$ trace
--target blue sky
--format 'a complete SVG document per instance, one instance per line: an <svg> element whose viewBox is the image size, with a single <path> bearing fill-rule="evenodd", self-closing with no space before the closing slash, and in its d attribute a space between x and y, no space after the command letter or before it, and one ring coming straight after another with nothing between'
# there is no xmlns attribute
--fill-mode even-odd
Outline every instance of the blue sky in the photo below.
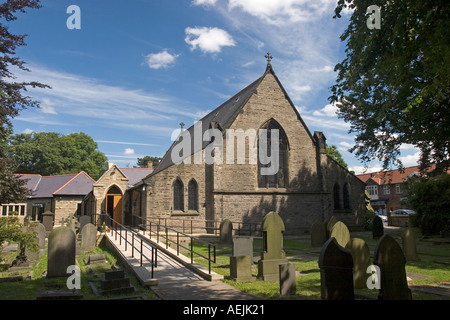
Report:
<svg viewBox="0 0 450 320"><path fill-rule="evenodd" d="M345 44L338 38L346 28L348 16L338 19L332 19L336 0L131 0L50 0L42 2L43 8L18 15L19 19L9 23L11 32L28 34L25 46L17 49L17 55L28 63L29 73L16 72L17 79L38 81L50 85L52 89L29 89L28 94L41 102L41 108L24 110L13 121L15 133L30 132L58 132L64 134L82 131L94 138L100 151L106 154L108 160L122 166L134 166L137 158L147 155L163 156L172 143L171 136L183 121L188 127L262 75L266 66L265 54L269 51L273 57L272 64L274 70L311 132L324 131L328 144L337 146L351 169L359 173L363 166L348 150L353 144L355 138L348 133L349 125L336 117L336 107L329 104L330 87L335 79L334 66L344 58ZM73 13L66 10L71 4L80 7L80 29L69 29L66 23ZM416 165L418 151L410 146L403 146L402 157L405 166ZM370 163L369 170L380 169L379 163Z"/></svg>

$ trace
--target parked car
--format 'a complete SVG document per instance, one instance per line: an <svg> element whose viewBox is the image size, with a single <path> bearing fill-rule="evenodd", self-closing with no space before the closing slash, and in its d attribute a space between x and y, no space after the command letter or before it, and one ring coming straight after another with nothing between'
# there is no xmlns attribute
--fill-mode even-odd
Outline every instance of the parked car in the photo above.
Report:
<svg viewBox="0 0 450 320"><path fill-rule="evenodd" d="M383 223L386 224L387 224L388 220L388 218L385 214L377 212L376 211L376 215L380 217L381 218Z"/></svg>
<svg viewBox="0 0 450 320"><path fill-rule="evenodd" d="M393 215L407 215L413 214L417 213L413 210L409 209L398 209L394 211L393 210Z"/></svg>

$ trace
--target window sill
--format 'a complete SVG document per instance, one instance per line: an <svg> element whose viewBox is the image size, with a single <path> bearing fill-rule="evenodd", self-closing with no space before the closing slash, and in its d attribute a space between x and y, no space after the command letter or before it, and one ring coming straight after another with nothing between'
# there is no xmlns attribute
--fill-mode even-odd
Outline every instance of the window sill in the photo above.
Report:
<svg viewBox="0 0 450 320"><path fill-rule="evenodd" d="M175 210L174 212L173 210L171 216L198 216L200 215L198 211L193 210L183 211L179 210Z"/></svg>

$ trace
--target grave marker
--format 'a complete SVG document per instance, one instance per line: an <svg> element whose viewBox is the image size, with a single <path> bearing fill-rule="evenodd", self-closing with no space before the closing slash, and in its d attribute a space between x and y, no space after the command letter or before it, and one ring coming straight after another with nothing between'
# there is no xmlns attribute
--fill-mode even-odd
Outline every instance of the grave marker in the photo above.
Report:
<svg viewBox="0 0 450 320"><path fill-rule="evenodd" d="M48 257L47 276L48 278L55 277L67 277L67 267L75 264L75 254L76 244L75 233L68 227L62 226L54 229L50 234L48 240Z"/></svg>
<svg viewBox="0 0 450 320"><path fill-rule="evenodd" d="M279 266L279 273L280 291L280 295L283 296L295 295L296 293L296 279L295 264L293 263L281 263Z"/></svg>
<svg viewBox="0 0 450 320"><path fill-rule="evenodd" d="M266 281L277 281L279 277L279 264L287 262L283 248L283 233L285 229L284 223L280 216L275 212L270 212L265 216L262 224L263 246L263 251L261 254L261 258L258 262L258 277Z"/></svg>
<svg viewBox="0 0 450 320"><path fill-rule="evenodd" d="M387 234L380 238L375 248L374 255L374 264L380 268L380 289L378 299L383 300L412 300L411 291L408 287L405 267L406 261L405 257L401 248L395 239Z"/></svg>
<svg viewBox="0 0 450 320"><path fill-rule="evenodd" d="M233 227L231 221L227 219L224 219L221 223L219 228L220 230L220 243L232 243L232 239Z"/></svg>
<svg viewBox="0 0 450 320"><path fill-rule="evenodd" d="M345 247L350 240L350 233L347 227L343 222L339 221L334 224L334 225L331 230L330 234L330 238L333 237L335 238L339 245L345 248Z"/></svg>
<svg viewBox="0 0 450 320"><path fill-rule="evenodd" d="M367 244L363 239L357 238L353 238L347 243L346 248L351 252L353 261L353 279L354 289L360 289L367 288L367 280L369 276L367 273L367 268L371 265L370 260L370 252L369 248Z"/></svg>
<svg viewBox="0 0 450 320"><path fill-rule="evenodd" d="M328 300L345 300L354 299L353 276L353 260L350 251L340 246L334 237L329 238L321 249L318 263L320 268L321 290L321 298Z"/></svg>
<svg viewBox="0 0 450 320"><path fill-rule="evenodd" d="M311 239L311 246L314 247L319 247L323 246L323 245L327 239L326 232L326 228L323 222L315 222L311 227L310 235Z"/></svg>
<svg viewBox="0 0 450 320"><path fill-rule="evenodd" d="M94 250L96 246L97 236L97 230L96 226L90 223L89 223L85 225L81 231L81 248L79 248L83 251L90 251Z"/></svg>
<svg viewBox="0 0 450 320"><path fill-rule="evenodd" d="M417 249L416 242L417 234L416 229L409 227L407 228L406 228L402 235L402 245L406 260L409 261L420 261L420 259L417 253Z"/></svg>

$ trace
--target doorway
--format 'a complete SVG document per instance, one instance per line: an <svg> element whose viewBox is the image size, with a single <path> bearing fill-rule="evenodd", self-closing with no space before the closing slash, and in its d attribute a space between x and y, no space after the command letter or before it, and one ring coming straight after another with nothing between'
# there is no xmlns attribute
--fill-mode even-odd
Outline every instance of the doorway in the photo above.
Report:
<svg viewBox="0 0 450 320"><path fill-rule="evenodd" d="M116 186L114 185L109 188L109 189L106 195L105 202L105 210L114 221L113 226L116 227L116 222L120 223L121 224L123 223L122 218L122 193L120 189Z"/></svg>

